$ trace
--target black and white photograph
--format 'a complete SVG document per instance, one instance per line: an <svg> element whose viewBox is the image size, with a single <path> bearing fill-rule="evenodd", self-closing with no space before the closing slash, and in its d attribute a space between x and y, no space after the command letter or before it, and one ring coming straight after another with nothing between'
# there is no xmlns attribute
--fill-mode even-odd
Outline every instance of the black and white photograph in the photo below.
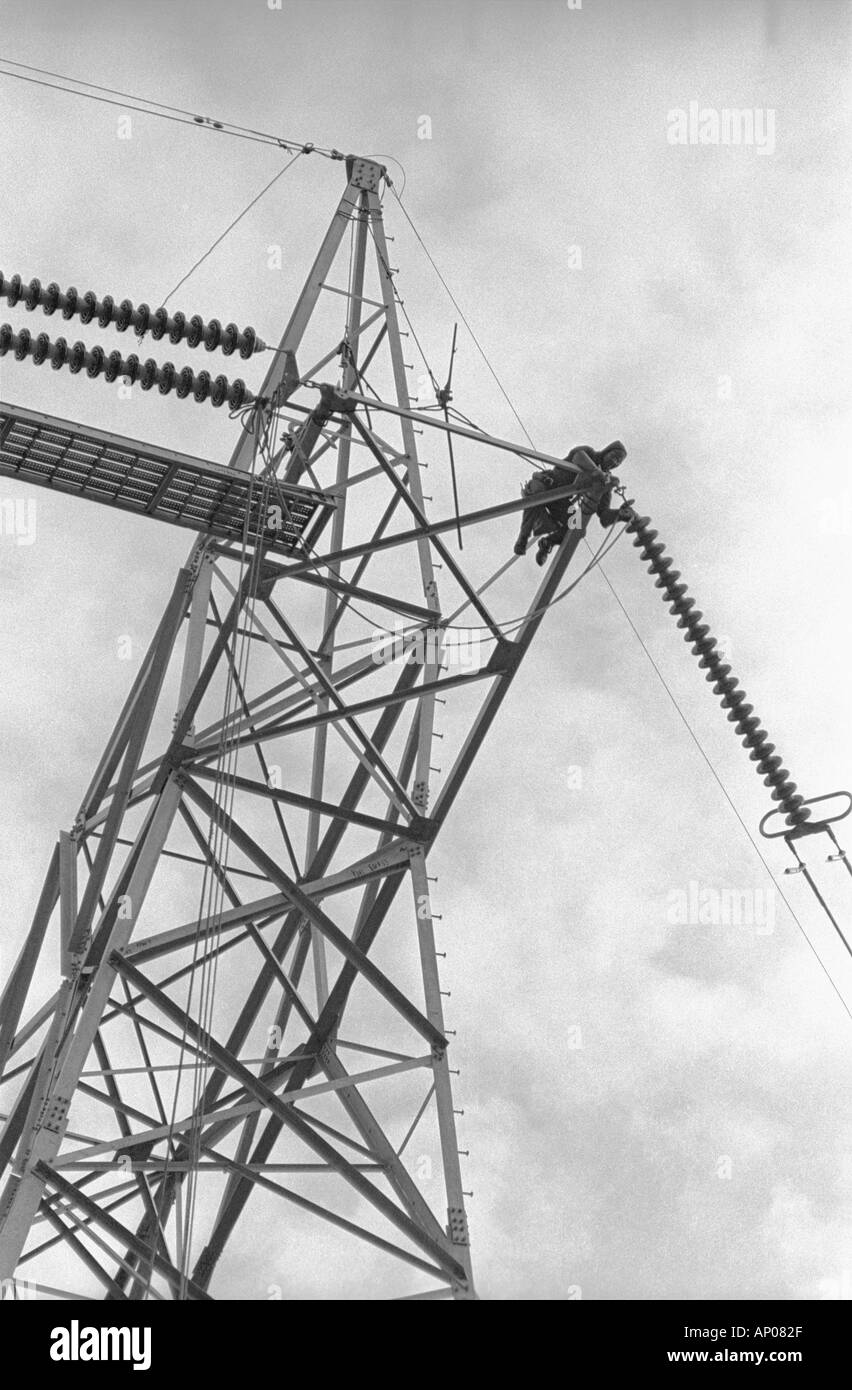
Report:
<svg viewBox="0 0 852 1390"><path fill-rule="evenodd" d="M559 1336L650 1373L671 1362L817 1365L852 1299L852 730L850 715L852 248L852 0L0 0L0 886L0 1302L18 1304L33 1375L187 1371L224 1336L240 1341L243 1370L283 1329L281 1304L423 1301L561 1304ZM187 1301L227 1304L214 1317L162 1306Z"/></svg>

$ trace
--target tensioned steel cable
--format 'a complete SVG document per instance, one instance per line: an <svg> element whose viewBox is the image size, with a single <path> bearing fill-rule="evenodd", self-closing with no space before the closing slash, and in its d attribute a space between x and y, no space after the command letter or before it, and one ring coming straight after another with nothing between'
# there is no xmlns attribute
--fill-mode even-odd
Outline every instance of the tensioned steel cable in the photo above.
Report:
<svg viewBox="0 0 852 1390"><path fill-rule="evenodd" d="M740 823L767 873L778 890L794 921L850 1018L852 1014L830 972L822 961L805 929L763 855L710 759L648 649L619 594L603 567L599 564L598 569L635 635L665 690ZM531 437L459 305L398 194L393 190L403 214L457 311L464 322L491 373L531 446L536 448ZM827 906L825 911L844 943L849 947Z"/></svg>
<svg viewBox="0 0 852 1390"><path fill-rule="evenodd" d="M852 1013L828 969L823 962L790 902L777 880L757 843L693 728L624 605L605 572L601 569L601 574L609 587L675 709L744 831L796 924L851 1020Z"/></svg>
<svg viewBox="0 0 852 1390"><path fill-rule="evenodd" d="M203 254L163 299L160 304L164 307L168 302L247 214L264 196L292 167L302 155L302 150L298 152L293 156L243 209L214 241Z"/></svg>
<svg viewBox="0 0 852 1390"><path fill-rule="evenodd" d="M333 160L345 160L345 154L333 148L318 146L311 142L297 141L233 123L200 116L186 109L136 96L14 60L0 54L0 63L24 70L16 73L0 67L0 76L10 77L42 87L85 98L111 106L134 110L141 114L151 115L179 123L272 146L306 153L314 153ZM44 77L56 78L57 82L45 82ZM40 77L27 76L26 73L39 73ZM121 101L110 100L112 96L122 97Z"/></svg>
<svg viewBox="0 0 852 1390"><path fill-rule="evenodd" d="M391 186L392 191L402 212L460 317L484 361L488 369L521 429L532 447L535 448L532 439L497 373L476 334L432 256L395 188Z"/></svg>

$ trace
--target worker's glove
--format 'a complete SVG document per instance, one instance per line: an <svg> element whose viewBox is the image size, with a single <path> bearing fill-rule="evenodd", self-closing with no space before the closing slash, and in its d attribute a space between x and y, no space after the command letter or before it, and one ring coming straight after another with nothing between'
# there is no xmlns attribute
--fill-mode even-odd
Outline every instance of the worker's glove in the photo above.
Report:
<svg viewBox="0 0 852 1390"><path fill-rule="evenodd" d="M514 554L517 556L521 556L525 555L527 546L526 545L526 541L519 539L514 546Z"/></svg>
<svg viewBox="0 0 852 1390"><path fill-rule="evenodd" d="M617 515L619 521L628 522L632 519L634 514L632 506L633 499L625 502L618 508Z"/></svg>

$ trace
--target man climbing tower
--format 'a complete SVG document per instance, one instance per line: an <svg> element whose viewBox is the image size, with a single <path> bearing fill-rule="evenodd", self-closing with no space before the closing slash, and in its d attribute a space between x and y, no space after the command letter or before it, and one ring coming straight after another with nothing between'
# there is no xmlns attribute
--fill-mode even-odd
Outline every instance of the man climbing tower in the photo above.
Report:
<svg viewBox="0 0 852 1390"><path fill-rule="evenodd" d="M523 486L522 495L526 497L542 495L542 504L524 511L519 535L514 547L515 555L525 555L530 536L540 536L536 557L537 565L543 565L550 551L562 542L575 514L576 496L566 496L551 503L546 502L547 492L581 481L574 472L556 467L537 473ZM599 452L588 446L575 446L565 458L565 462L587 471L594 465L608 475L626 459L626 450L621 441L615 441ZM611 506L613 484L609 483L595 510L603 526L609 527L618 519L628 520L630 515L627 504L617 508Z"/></svg>

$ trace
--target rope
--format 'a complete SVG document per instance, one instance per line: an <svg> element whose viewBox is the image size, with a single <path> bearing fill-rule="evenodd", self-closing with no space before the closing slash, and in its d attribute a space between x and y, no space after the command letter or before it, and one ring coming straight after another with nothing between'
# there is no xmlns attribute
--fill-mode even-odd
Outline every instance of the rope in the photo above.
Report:
<svg viewBox="0 0 852 1390"><path fill-rule="evenodd" d="M273 799L271 803L292 868L294 877L298 879L301 872L279 803ZM257 743L253 746L261 769L263 780L267 786L271 785L270 778L270 768L261 744ZM244 717L252 720L252 712L243 688L238 686L240 701ZM222 620L214 597L211 592L211 609L217 626L221 630ZM248 876L265 879L264 875L257 874ZM247 872L232 869L231 874ZM202 859L194 862L203 863Z"/></svg>
<svg viewBox="0 0 852 1390"><path fill-rule="evenodd" d="M213 933L213 950L202 962L198 1024L204 1035L211 1036L218 973L222 910L225 896L230 845L228 826L233 809L239 748L231 729L237 710L237 690L245 685L251 648L249 634L255 610L261 565L263 524L268 500L271 474L262 479L256 517L253 554L248 570L248 597L245 603L247 622L241 630L238 620L233 660L228 665L218 759L222 775L217 782L208 835L209 859L205 867L196 936L200 940L202 921L216 923ZM197 1206L198 1168L201 1152L202 1100L209 1078L210 1056L208 1051L203 1067L197 1064L193 1073L192 1125L189 1135L189 1170L184 1230L181 1297L185 1297ZM258 416L258 424L264 423L263 434L259 436L250 480L243 534L243 568L238 594L242 591L246 576L244 565L249 536L257 458L265 456L271 427L270 419Z"/></svg>
<svg viewBox="0 0 852 1390"><path fill-rule="evenodd" d="M503 632L520 627L537 616L547 611L570 594L587 574L601 562L624 533L625 527L615 537L609 538L605 536L590 562L578 576L548 603L518 617L495 622L494 626ZM426 631L440 629L445 632L469 632L492 631L487 625L468 625L454 624L452 620L429 623L415 624L392 634L380 624L374 624L371 619L359 612L358 616L362 616L378 630L386 633L390 639L397 640ZM514 556L477 590L478 594L483 592L503 573L521 558ZM337 651L353 650L375 641L371 636L336 646ZM497 637L491 636L482 639L483 643L496 641ZM456 612L460 612L469 605L469 600ZM324 582L323 576L317 576Z"/></svg>
<svg viewBox="0 0 852 1390"><path fill-rule="evenodd" d="M204 1034L211 1034L212 1013L215 1001L221 931L221 915L227 871L229 845L225 817L230 816L233 806L238 749L230 731L235 709L234 692L241 670L244 680L252 644L247 635L250 625L241 625L237 617L233 661L228 664L223 713L217 759L224 774L217 782L207 837L208 854L205 858L189 975L189 986L169 1123L167 1158L164 1166L158 1199L157 1226L162 1228L170 1166L174 1152L174 1129L187 1055L187 1020L192 1016L193 998L198 983L198 1023ZM185 1142L190 1162L186 1185L187 1199L182 1221L177 1217L181 1236L179 1297L185 1299L197 1200L198 1164L201 1148L201 1101L208 1082L211 1055L199 1046L192 1059L192 1124ZM266 434L258 433L259 409L248 431L256 437L255 456L248 486L240 558L239 595L248 583L247 609L253 611L261 567L259 541L265 514L263 496L269 492L266 483L256 515L254 550L250 565L246 564L256 476L256 459L266 444ZM205 946L212 940L213 950L204 953L198 970L202 939L202 924L206 919L219 925L205 935ZM151 1290L154 1248L147 1270L146 1293Z"/></svg>
<svg viewBox="0 0 852 1390"><path fill-rule="evenodd" d="M517 450L506 450L510 453L527 467L532 466L535 472L544 472L548 471L548 466L530 458L518 448ZM448 409L450 415L463 424L483 434L487 433L467 416L451 405ZM432 409L437 407L428 407Z"/></svg>
<svg viewBox="0 0 852 1390"><path fill-rule="evenodd" d="M303 152L299 150L284 166L259 192L215 240L191 268L178 282L162 301L164 307L169 301L234 228L273 186L295 163Z"/></svg>

